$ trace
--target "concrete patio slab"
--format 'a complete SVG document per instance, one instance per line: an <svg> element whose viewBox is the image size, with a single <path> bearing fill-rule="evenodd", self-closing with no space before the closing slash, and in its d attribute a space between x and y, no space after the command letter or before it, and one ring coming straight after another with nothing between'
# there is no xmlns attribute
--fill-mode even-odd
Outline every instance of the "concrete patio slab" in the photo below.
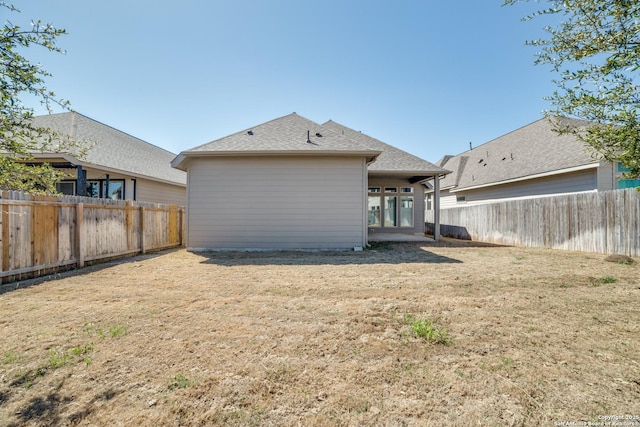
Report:
<svg viewBox="0 0 640 427"><path fill-rule="evenodd" d="M369 242L428 242L434 242L434 239L426 236L424 234L402 233L382 233L370 232L368 236Z"/></svg>

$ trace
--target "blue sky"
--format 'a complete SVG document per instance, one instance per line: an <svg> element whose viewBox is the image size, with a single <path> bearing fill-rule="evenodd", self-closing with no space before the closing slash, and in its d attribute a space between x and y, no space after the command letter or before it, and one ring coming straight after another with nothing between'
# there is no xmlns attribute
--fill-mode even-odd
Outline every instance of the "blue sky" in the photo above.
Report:
<svg viewBox="0 0 640 427"><path fill-rule="evenodd" d="M99 1L75 0L11 0L21 14L0 10L0 17L22 25L39 18L69 32L57 42L66 55L53 54L32 46L25 54L53 74L46 84L80 113L175 153L293 112L320 123L330 119L391 144L434 163L446 154L456 154L502 135L542 117L542 111L551 107L543 98L554 91L550 70L534 65L535 48L525 46L525 41L542 36L543 21L521 22L521 18L541 5L535 2L502 8L502 0L400 0L394 1L362 0L121 0Z"/></svg>

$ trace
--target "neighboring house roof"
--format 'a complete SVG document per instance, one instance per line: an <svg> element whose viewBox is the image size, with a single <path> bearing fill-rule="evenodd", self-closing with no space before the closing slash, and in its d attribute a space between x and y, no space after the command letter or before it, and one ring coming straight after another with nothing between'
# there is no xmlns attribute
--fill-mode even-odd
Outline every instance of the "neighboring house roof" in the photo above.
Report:
<svg viewBox="0 0 640 427"><path fill-rule="evenodd" d="M92 119L75 112L61 113L34 117L32 121L35 126L49 128L68 136L74 141L82 143L86 141L90 148L82 159L73 158L74 163L79 164L83 166L109 170L148 179L186 186L186 174L171 167L171 162L175 154ZM38 159L47 155L36 155Z"/></svg>
<svg viewBox="0 0 640 427"><path fill-rule="evenodd" d="M455 156L446 156L437 164L453 171L441 181L441 189L454 188L455 191L554 174L598 166L599 161L590 154L583 143L571 134L558 135L554 130L553 123L546 117L498 138ZM584 121L572 119L562 119L567 124L574 126L585 125Z"/></svg>
<svg viewBox="0 0 640 427"><path fill-rule="evenodd" d="M327 154L340 155L364 155L374 162L369 165L369 172L386 172L401 173L408 176L417 174L421 175L446 174L448 171L394 147L361 133L332 121L320 125L295 113L258 125L180 153L172 163L174 167L186 170L186 161L188 157L209 156L240 155Z"/></svg>

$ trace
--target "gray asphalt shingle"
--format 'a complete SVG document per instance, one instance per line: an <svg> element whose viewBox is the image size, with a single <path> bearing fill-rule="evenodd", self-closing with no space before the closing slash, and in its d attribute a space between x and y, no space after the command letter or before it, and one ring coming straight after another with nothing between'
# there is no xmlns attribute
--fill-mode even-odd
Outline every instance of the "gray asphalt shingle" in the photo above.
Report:
<svg viewBox="0 0 640 427"><path fill-rule="evenodd" d="M370 172L392 172L417 175L444 174L449 171L369 136L332 121L320 125L295 113L252 127L183 152L180 156L228 153L246 153L267 154L271 152L284 153L320 152L369 153L378 154L377 158L369 167ZM310 143L306 141L308 134ZM179 158L177 164L182 163Z"/></svg>
<svg viewBox="0 0 640 427"><path fill-rule="evenodd" d="M287 115L213 141L183 152L186 154L190 153L251 152L312 152L316 151L357 152L368 152L373 151L368 147L351 140L343 135L332 131L318 124L295 113Z"/></svg>
<svg viewBox="0 0 640 427"><path fill-rule="evenodd" d="M75 112L68 112L56 114L37 116L33 118L33 125L41 127L49 128L66 135L79 142L87 141L91 146L82 162L86 164L91 164L121 171L133 176L146 177L186 185L186 173L171 167L171 162L175 154Z"/></svg>
<svg viewBox="0 0 640 427"><path fill-rule="evenodd" d="M378 140L370 136L330 120L322 126L331 129L338 133L342 133L350 139L373 149L381 151L381 153L373 164L368 167L370 172L405 172L445 174L449 171L420 158L395 147Z"/></svg>
<svg viewBox="0 0 640 427"><path fill-rule="evenodd" d="M460 189L501 182L591 164L599 161L590 154L585 145L574 136L567 134L559 135L553 131L553 124L546 117L500 137L455 156L447 156L437 164L454 172L441 181L441 188L454 187ZM580 126L586 122L564 119L570 124Z"/></svg>

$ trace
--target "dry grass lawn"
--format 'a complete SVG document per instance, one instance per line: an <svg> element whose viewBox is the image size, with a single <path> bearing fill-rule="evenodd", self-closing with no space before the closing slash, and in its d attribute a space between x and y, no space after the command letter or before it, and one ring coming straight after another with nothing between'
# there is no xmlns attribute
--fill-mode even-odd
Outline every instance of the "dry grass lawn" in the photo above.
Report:
<svg viewBox="0 0 640 427"><path fill-rule="evenodd" d="M99 265L41 280L1 286L0 297L0 425L183 426L217 425L290 426L408 426L441 425L523 426L586 422L604 425L604 416L635 416L640 426L640 265L606 262L603 255L507 247L494 247L447 241L436 244L388 244L364 252L320 253L281 252L196 254L177 250ZM431 321L436 334L435 343L415 334L411 324Z"/></svg>

